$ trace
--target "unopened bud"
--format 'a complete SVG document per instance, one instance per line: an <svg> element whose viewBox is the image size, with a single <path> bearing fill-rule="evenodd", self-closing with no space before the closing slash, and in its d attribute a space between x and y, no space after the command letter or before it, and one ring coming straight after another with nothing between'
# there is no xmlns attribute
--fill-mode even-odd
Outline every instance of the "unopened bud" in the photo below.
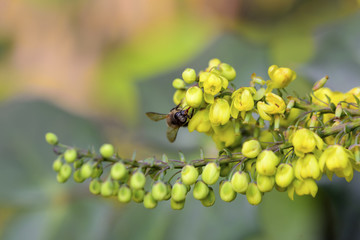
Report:
<svg viewBox="0 0 360 240"><path fill-rule="evenodd" d="M313 85L312 90L315 91L316 91L323 87L326 83L329 78L327 75L326 76L319 80Z"/></svg>

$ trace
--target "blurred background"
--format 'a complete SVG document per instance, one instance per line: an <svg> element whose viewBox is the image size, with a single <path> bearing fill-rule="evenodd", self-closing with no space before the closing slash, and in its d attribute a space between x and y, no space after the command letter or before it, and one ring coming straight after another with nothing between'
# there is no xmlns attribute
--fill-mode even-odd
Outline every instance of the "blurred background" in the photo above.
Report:
<svg viewBox="0 0 360 240"><path fill-rule="evenodd" d="M155 123L146 118L144 112L151 111L166 113L173 107L171 82L187 67L193 67L198 71L205 68L209 60L215 57L234 66L238 74L236 86L247 85L253 72L267 79L267 68L273 64L292 68L298 73L298 79L289 86L301 95L308 91L312 83L326 75L331 76L328 85L333 89L345 91L360 85L360 1L352 0L163 0L15 0L0 0L0 239L12 240L85 239L250 239L360 239L360 178L358 173L350 184L343 179L322 180L317 198L298 197L291 202L285 193L267 193L260 206L250 206L243 195L231 203L224 203L218 197L214 207L206 208L189 196L183 211L172 211L168 202L160 203L154 211L134 203L123 205L114 200L90 195L87 183L76 184L71 180L65 184L58 184L51 166L55 156L44 140L44 134L49 131L56 133L61 142L78 147L98 149L103 142L113 143L121 156L130 157L135 150L139 159L164 154L175 157L180 149L189 158L197 158L200 145L208 156L216 154L210 139L181 129L175 144L168 143L165 136L166 123Z"/></svg>

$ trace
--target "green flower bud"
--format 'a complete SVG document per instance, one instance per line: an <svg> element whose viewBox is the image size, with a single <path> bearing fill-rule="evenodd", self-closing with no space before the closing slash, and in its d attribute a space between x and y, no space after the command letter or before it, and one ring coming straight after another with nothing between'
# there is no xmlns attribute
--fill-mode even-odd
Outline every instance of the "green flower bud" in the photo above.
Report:
<svg viewBox="0 0 360 240"><path fill-rule="evenodd" d="M222 77L223 76L230 81L234 80L236 77L236 72L234 68L228 64L225 63L221 63L219 66L221 73Z"/></svg>
<svg viewBox="0 0 360 240"><path fill-rule="evenodd" d="M258 188L256 183L250 183L246 192L246 196L249 203L253 205L259 205L262 200L262 195L259 189Z"/></svg>
<svg viewBox="0 0 360 240"><path fill-rule="evenodd" d="M175 201L175 200L171 198L170 203L172 209L175 210L181 210L183 209L185 204L185 200L181 201Z"/></svg>
<svg viewBox="0 0 360 240"><path fill-rule="evenodd" d="M195 108L199 108L203 101L203 94L202 90L198 87L196 86L192 86L194 87L190 87L186 92L186 94L185 96L186 102L190 107Z"/></svg>
<svg viewBox="0 0 360 240"><path fill-rule="evenodd" d="M148 192L147 194L146 192L143 202L145 208L152 209L156 207L157 206L157 202L153 197L151 192Z"/></svg>
<svg viewBox="0 0 360 240"><path fill-rule="evenodd" d="M204 169L202 175L202 179L206 184L211 185L215 183L216 183L219 178L220 174L220 167L214 162L210 162L209 164L208 162Z"/></svg>
<svg viewBox="0 0 360 240"><path fill-rule="evenodd" d="M224 177L228 176L228 175L230 172L232 168L233 167L229 165L231 164L222 164L220 167L220 177Z"/></svg>
<svg viewBox="0 0 360 240"><path fill-rule="evenodd" d="M214 58L210 60L208 64L209 68L216 67L221 64L221 61L219 60L220 59Z"/></svg>
<svg viewBox="0 0 360 240"><path fill-rule="evenodd" d="M130 187L133 189L140 189L144 187L146 182L146 178L144 174L140 171L137 171L131 176L130 181Z"/></svg>
<svg viewBox="0 0 360 240"><path fill-rule="evenodd" d="M245 157L250 158L256 158L258 156L262 149L261 148L260 142L256 140L251 140L244 142L244 143L242 147L242 153Z"/></svg>
<svg viewBox="0 0 360 240"><path fill-rule="evenodd" d="M229 202L233 201L236 197L237 193L233 190L232 185L230 181L223 181L220 185L220 187L219 191L220 197L223 201L228 202Z"/></svg>
<svg viewBox="0 0 360 240"><path fill-rule="evenodd" d="M57 182L61 183L65 183L68 179L69 178L64 178L64 177L59 174L61 173L58 173L56 177L57 178Z"/></svg>
<svg viewBox="0 0 360 240"><path fill-rule="evenodd" d="M131 200L132 194L131 190L128 186L124 185L122 185L119 190L118 193L118 198L119 202L126 203L130 202Z"/></svg>
<svg viewBox="0 0 360 240"><path fill-rule="evenodd" d="M209 187L202 181L200 180L195 183L193 191L193 197L198 200L201 200L207 197L209 193Z"/></svg>
<svg viewBox="0 0 360 240"><path fill-rule="evenodd" d="M176 90L173 96L173 101L175 105L179 105L182 101L185 96L186 92L187 91L183 90L177 89L179 90Z"/></svg>
<svg viewBox="0 0 360 240"><path fill-rule="evenodd" d="M230 107L228 101L224 100L226 99L219 98L215 100L214 104L211 105L209 115L209 119L211 123L215 126L222 125L224 125L229 121L230 117Z"/></svg>
<svg viewBox="0 0 360 240"><path fill-rule="evenodd" d="M186 86L185 82L181 79L179 78L175 79L174 79L172 83L172 86L176 89L184 89Z"/></svg>
<svg viewBox="0 0 360 240"><path fill-rule="evenodd" d="M285 164L283 163L278 166L277 171L275 177L275 181L278 186L282 188L285 188L289 186L293 180L294 178L294 171L293 167L289 164Z"/></svg>
<svg viewBox="0 0 360 240"><path fill-rule="evenodd" d="M185 200L187 192L188 192L186 185L183 184L179 182L176 182L173 186L172 188L171 197L174 201L181 201Z"/></svg>
<svg viewBox="0 0 360 240"><path fill-rule="evenodd" d="M89 186L89 190L92 194L96 195L100 194L101 190L101 183L98 179L94 179L90 182Z"/></svg>
<svg viewBox="0 0 360 240"><path fill-rule="evenodd" d="M171 198L172 186L170 183L166 183L167 191L167 193L163 200L169 200Z"/></svg>
<svg viewBox="0 0 360 240"><path fill-rule="evenodd" d="M212 188L210 186L209 188L209 192L207 196L203 199L201 201L202 205L206 207L210 207L214 205L215 201L216 197L215 199L215 194Z"/></svg>
<svg viewBox="0 0 360 240"><path fill-rule="evenodd" d="M103 197L109 197L113 195L113 193L114 185L112 181L108 180L104 182L101 185L101 192L100 192Z"/></svg>
<svg viewBox="0 0 360 240"><path fill-rule="evenodd" d="M82 178L80 171L80 169L79 169L75 170L75 171L73 175L74 181L78 183L84 182L85 180L86 179Z"/></svg>
<svg viewBox="0 0 360 240"><path fill-rule="evenodd" d="M77 169L81 167L83 163L83 161L84 160L80 159L73 162L75 163L73 165L75 169Z"/></svg>
<svg viewBox="0 0 360 240"><path fill-rule="evenodd" d="M123 163L119 162L117 162L112 166L110 174L113 179L116 180L122 180L126 178L128 174L128 171L126 167Z"/></svg>
<svg viewBox="0 0 360 240"><path fill-rule="evenodd" d="M96 166L98 167L94 167L93 166L92 171L91 177L93 178L97 178L101 176L103 172L103 170L102 166Z"/></svg>
<svg viewBox="0 0 360 240"><path fill-rule="evenodd" d="M93 171L93 167L91 163L89 162L88 162L83 165L82 166L80 169L80 171L82 178L86 179L90 177L92 175Z"/></svg>
<svg viewBox="0 0 360 240"><path fill-rule="evenodd" d="M273 188L275 184L275 180L274 176L266 176L258 174L257 177L257 185L258 189L262 192L270 192Z"/></svg>
<svg viewBox="0 0 360 240"><path fill-rule="evenodd" d="M195 183L198 177L198 172L196 168L192 165L186 165L182 168L181 175L181 179L183 183L187 185L191 185Z"/></svg>
<svg viewBox="0 0 360 240"><path fill-rule="evenodd" d="M45 138L48 144L53 145L57 145L58 143L58 139L56 135L54 133L48 132L47 134L46 132Z"/></svg>
<svg viewBox="0 0 360 240"><path fill-rule="evenodd" d="M53 163L52 168L53 166L53 170L56 172L59 172L62 165L62 163L61 158L57 158Z"/></svg>
<svg viewBox="0 0 360 240"><path fill-rule="evenodd" d="M134 189L132 192L132 200L137 203L141 203L143 200L145 195L145 191L142 189Z"/></svg>
<svg viewBox="0 0 360 240"><path fill-rule="evenodd" d="M152 194L152 196L155 200L160 201L164 200L168 193L168 188L167 186L164 182L160 181L159 181L154 184L153 184L151 192Z"/></svg>
<svg viewBox="0 0 360 240"><path fill-rule="evenodd" d="M196 79L197 75L196 76L196 72L195 70L191 68L188 68L183 71L182 76L185 82L189 84L193 83Z"/></svg>
<svg viewBox="0 0 360 240"><path fill-rule="evenodd" d="M256 170L259 174L269 176L274 175L276 172L276 165L279 164L280 160L276 155L275 153L269 150L265 150L261 152L257 158L256 165Z"/></svg>
<svg viewBox="0 0 360 240"><path fill-rule="evenodd" d="M100 148L100 153L104 158L108 158L112 157L114 153L114 149L113 145L109 144L103 144Z"/></svg>
<svg viewBox="0 0 360 240"><path fill-rule="evenodd" d="M60 174L62 178L67 179L71 176L72 170L71 166L68 164L66 163L62 165L59 171L59 175Z"/></svg>
<svg viewBox="0 0 360 240"><path fill-rule="evenodd" d="M77 156L77 153L75 149L71 148L72 149L67 149L64 154L64 158L66 162L71 163L72 163L76 160Z"/></svg>
<svg viewBox="0 0 360 240"><path fill-rule="evenodd" d="M250 180L248 173L241 171L239 171L234 173L231 179L231 184L235 192L242 193L242 194L246 193Z"/></svg>

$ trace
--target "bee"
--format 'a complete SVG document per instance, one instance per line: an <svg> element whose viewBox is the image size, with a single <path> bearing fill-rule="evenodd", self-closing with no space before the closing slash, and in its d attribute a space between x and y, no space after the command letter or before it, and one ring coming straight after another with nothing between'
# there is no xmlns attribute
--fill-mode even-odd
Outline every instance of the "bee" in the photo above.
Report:
<svg viewBox="0 0 360 240"><path fill-rule="evenodd" d="M170 142L174 142L176 138L178 131L180 127L186 127L188 123L188 121L192 116L189 115L189 111L190 107L184 110L184 109L179 108L179 105L170 110L169 114L164 114L152 112L147 112L146 114L151 120L156 121L166 119L166 122L168 127L166 133L167 137Z"/></svg>

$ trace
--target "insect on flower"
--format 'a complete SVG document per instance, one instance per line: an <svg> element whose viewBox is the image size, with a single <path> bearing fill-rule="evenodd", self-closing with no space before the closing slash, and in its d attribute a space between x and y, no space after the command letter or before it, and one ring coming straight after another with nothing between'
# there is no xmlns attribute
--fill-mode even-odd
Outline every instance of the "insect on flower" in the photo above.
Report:
<svg viewBox="0 0 360 240"><path fill-rule="evenodd" d="M166 134L168 139L170 142L174 142L176 138L177 134L178 131L180 127L186 127L188 123L188 121L192 116L189 115L189 111L190 107L184 110L184 109L179 108L179 105L170 110L169 114L164 114L152 112L147 112L146 114L151 120L156 121L166 119L166 122L168 126Z"/></svg>

